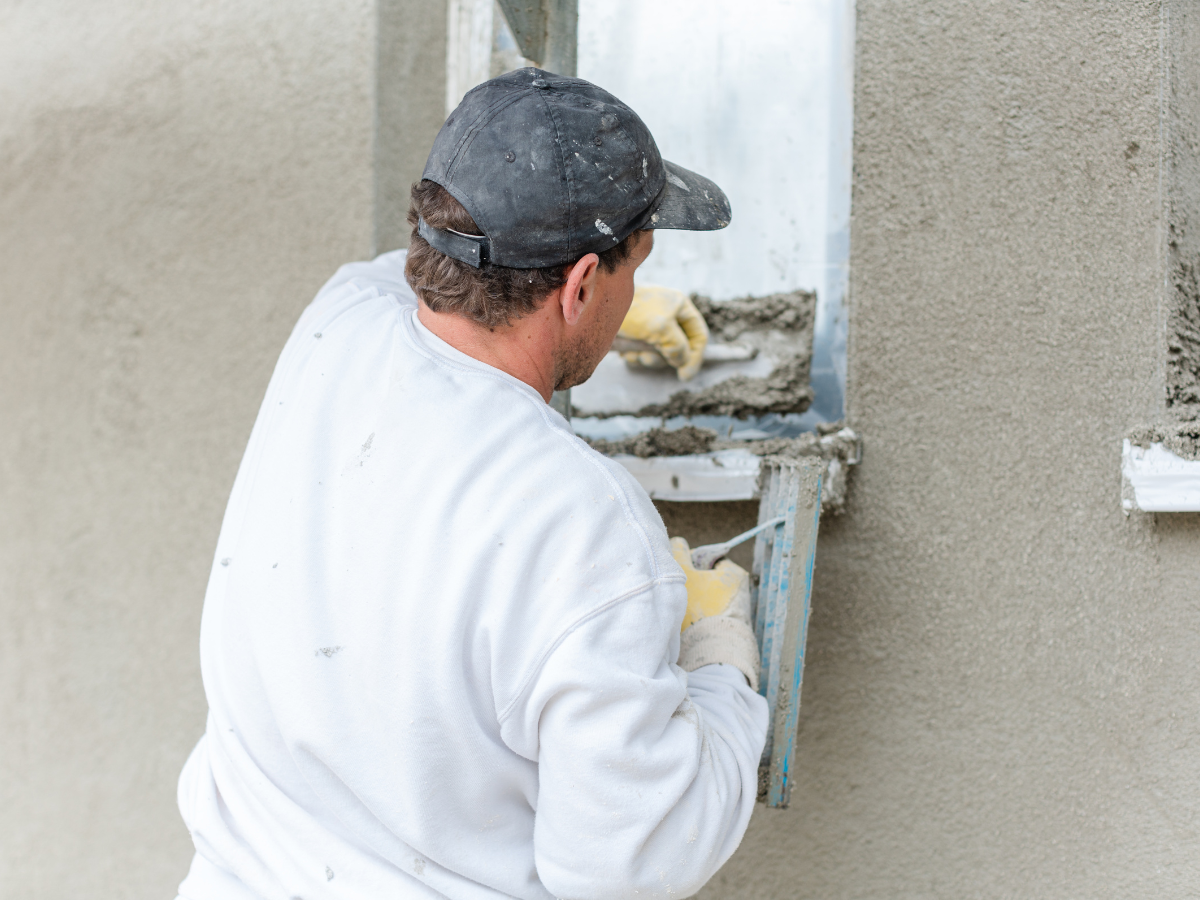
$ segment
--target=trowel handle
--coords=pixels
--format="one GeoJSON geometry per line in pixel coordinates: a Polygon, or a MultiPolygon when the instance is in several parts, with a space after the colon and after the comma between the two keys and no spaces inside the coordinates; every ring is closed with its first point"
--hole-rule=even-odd
{"type": "Polygon", "coordinates": [[[658,352],[657,348],[653,345],[644,341],[617,336],[613,341],[611,346],[611,350],[619,353],[634,352],[658,352]]]}
{"type": "MultiPolygon", "coordinates": [[[[758,353],[757,349],[742,344],[719,343],[711,341],[705,346],[703,359],[706,364],[747,361],[755,358],[758,353]]],[[[619,353],[636,352],[652,352],[662,356],[658,349],[649,342],[617,336],[610,347],[611,351],[619,353]]]]}
{"type": "Polygon", "coordinates": [[[785,520],[785,516],[778,516],[758,525],[753,528],[722,543],[702,546],[692,550],[691,554],[693,566],[698,569],[711,569],[716,562],[727,554],[730,550],[768,528],[782,524],[785,520]]]}

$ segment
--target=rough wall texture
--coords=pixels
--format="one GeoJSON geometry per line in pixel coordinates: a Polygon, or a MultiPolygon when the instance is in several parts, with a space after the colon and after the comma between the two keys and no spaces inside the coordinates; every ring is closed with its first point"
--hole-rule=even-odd
{"type": "MultiPolygon", "coordinates": [[[[197,659],[199,611],[225,500],[274,361],[299,312],[338,264],[370,254],[378,214],[373,171],[375,119],[376,6],[364,0],[173,4],[134,0],[103,4],[52,0],[0,5],[0,423],[0,803],[0,897],[171,897],[191,857],[190,841],[175,809],[174,784],[183,761],[203,727],[205,710],[197,659]]],[[[387,15],[432,16],[426,56],[438,53],[436,3],[389,1],[387,15]]],[[[424,117],[406,138],[427,148],[433,133],[424,117]]],[[[392,92],[412,74],[393,62],[392,92]]],[[[420,172],[401,147],[392,160],[420,172]]]]}
{"type": "Polygon", "coordinates": [[[447,21],[447,0],[378,0],[378,60],[376,72],[377,94],[375,153],[375,249],[377,253],[408,246],[411,228],[406,221],[411,184],[420,179],[431,144],[445,117],[447,21]]]}
{"type": "MultiPolygon", "coordinates": [[[[1164,338],[1176,308],[1170,238],[1192,206],[1183,183],[1184,102],[1165,105],[1183,120],[1163,129],[1163,96],[1184,91],[1191,3],[859,0],[849,409],[868,445],[845,515],[822,522],[801,736],[802,770],[791,811],[757,813],[744,845],[705,897],[1186,897],[1200,881],[1199,667],[1200,518],[1122,515],[1118,501],[1120,436],[1162,415],[1167,386],[1164,338]]],[[[0,897],[170,897],[191,852],[173,801],[175,777],[204,720],[195,649],[200,602],[227,492],[276,353],[301,307],[338,263],[402,241],[395,214],[375,199],[411,178],[382,172],[386,128],[412,142],[393,162],[418,173],[427,143],[395,124],[409,114],[426,129],[441,113],[401,91],[383,99],[387,66],[441,103],[439,66],[376,58],[376,8],[361,0],[244,4],[42,2],[0,7],[0,546],[0,897]]],[[[667,508],[664,517],[695,543],[727,537],[754,516],[751,504],[667,508]]],[[[378,23],[422,51],[436,45],[445,10],[416,1],[378,9],[378,23]]]]}
{"type": "Polygon", "coordinates": [[[1175,2],[1168,5],[1166,24],[1166,61],[1164,127],[1166,134],[1166,177],[1168,185],[1168,247],[1170,263],[1169,319],[1167,331],[1166,392],[1170,421],[1194,421],[1200,418],[1200,11],[1194,3],[1175,2]]]}
{"type": "Polygon", "coordinates": [[[702,896],[710,898],[1027,897],[1193,897],[1200,881],[1200,727],[1194,711],[1200,690],[1200,516],[1123,516],[1118,500],[1120,440],[1126,429],[1162,413],[1165,311],[1171,300],[1162,165],[1174,150],[1161,139],[1160,108],[1172,28],[1195,3],[974,0],[858,0],[850,328],[850,422],[867,440],[846,515],[822,522],[801,727],[802,770],[790,811],[758,811],[743,846],[702,896]]]}

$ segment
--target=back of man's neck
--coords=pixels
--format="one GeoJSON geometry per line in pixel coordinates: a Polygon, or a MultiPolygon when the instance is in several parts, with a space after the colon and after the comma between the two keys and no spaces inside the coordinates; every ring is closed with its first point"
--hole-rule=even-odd
{"type": "Polygon", "coordinates": [[[534,388],[548,403],[554,386],[554,341],[551,324],[544,312],[549,304],[543,304],[542,308],[509,324],[490,328],[454,313],[434,312],[421,300],[418,310],[418,318],[431,333],[460,352],[494,368],[501,370],[534,388]]]}

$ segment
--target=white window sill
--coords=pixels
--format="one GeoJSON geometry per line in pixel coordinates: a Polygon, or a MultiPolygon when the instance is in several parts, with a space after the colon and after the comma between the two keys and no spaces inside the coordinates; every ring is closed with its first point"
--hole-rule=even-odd
{"type": "Polygon", "coordinates": [[[757,486],[760,462],[759,456],[742,449],[734,449],[684,456],[640,458],[632,455],[617,455],[612,458],[627,469],[653,499],[677,501],[722,501],[755,499],[758,495],[757,486]]]}
{"type": "Polygon", "coordinates": [[[1200,461],[1185,460],[1168,450],[1160,443],[1154,443],[1148,448],[1133,445],[1127,438],[1123,443],[1122,464],[1122,506],[1127,511],[1135,509],[1148,512],[1187,512],[1200,511],[1200,461]]]}
{"type": "MultiPolygon", "coordinates": [[[[732,449],[693,455],[643,458],[624,454],[616,455],[611,458],[626,468],[653,499],[684,502],[750,500],[759,498],[760,457],[746,450],[732,449]]],[[[857,463],[857,459],[846,461],[835,457],[827,461],[822,496],[822,512],[840,512],[845,503],[847,466],[857,463]]]]}

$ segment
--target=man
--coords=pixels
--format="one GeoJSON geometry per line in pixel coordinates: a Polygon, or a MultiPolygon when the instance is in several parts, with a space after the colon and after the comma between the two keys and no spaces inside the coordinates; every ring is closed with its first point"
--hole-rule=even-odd
{"type": "Polygon", "coordinates": [[[754,688],[758,665],[745,574],[731,565],[718,572],[682,574],[651,501],[622,468],[589,449],[547,404],[551,392],[585,381],[611,344],[631,304],[634,271],[652,250],[654,228],[720,228],[729,221],[728,203],[714,183],[662,160],[644,124],[619,100],[586,82],[527,68],[476,87],[446,122],[412,196],[412,248],[341,268],[304,313],[277,364],[230,499],[205,600],[200,655],[210,710],[207,728],[181,775],[178,801],[198,851],[179,893],[188,900],[317,897],[585,898],[685,896],[696,891],[737,848],[753,807],[768,710],[754,688]]]}

